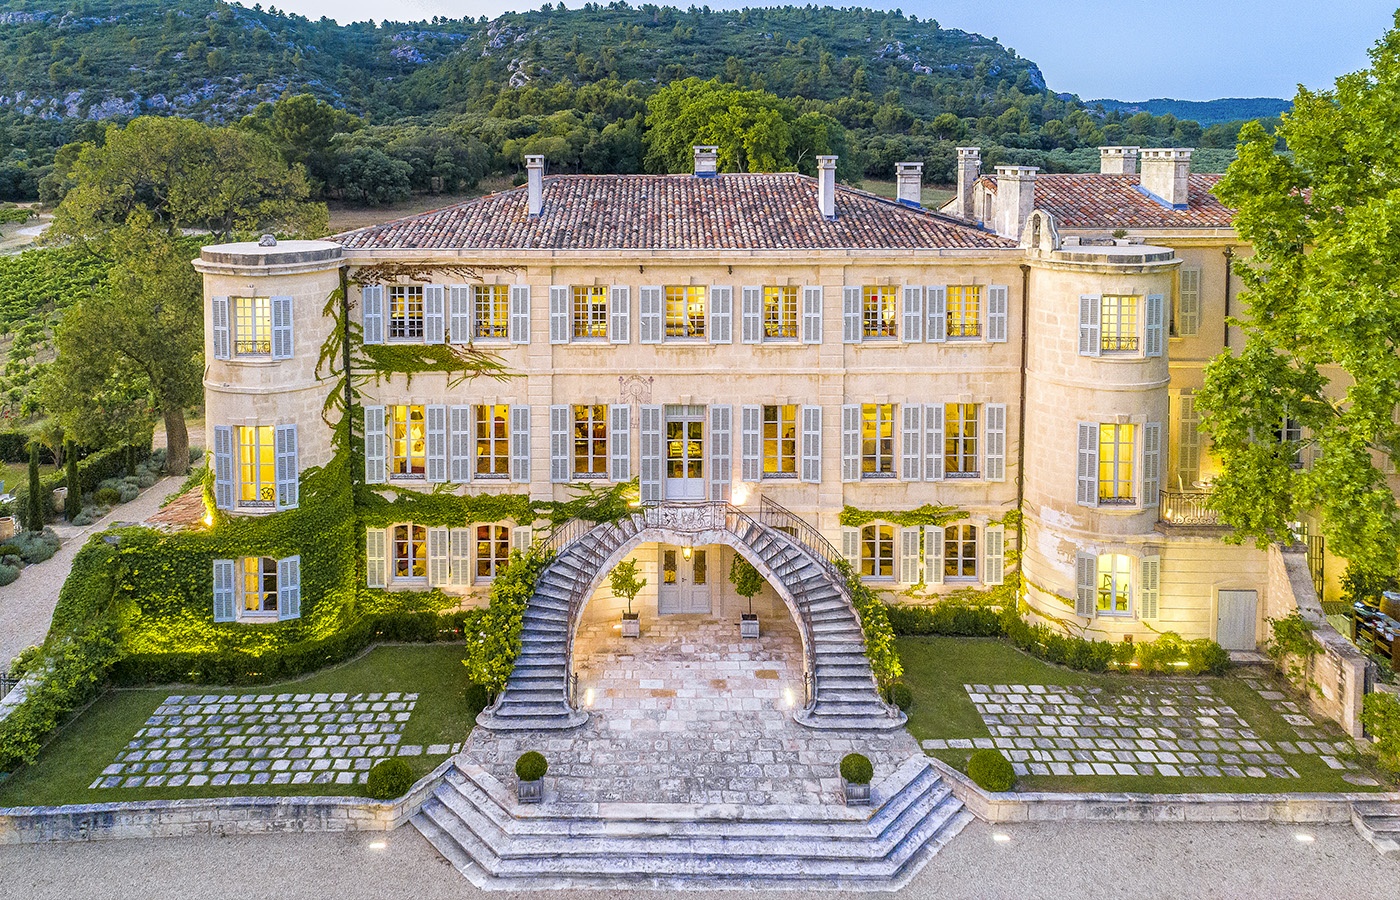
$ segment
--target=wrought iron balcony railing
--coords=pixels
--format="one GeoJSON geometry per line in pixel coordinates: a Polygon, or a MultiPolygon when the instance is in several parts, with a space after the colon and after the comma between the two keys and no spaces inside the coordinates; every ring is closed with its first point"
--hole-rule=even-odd
{"type": "Polygon", "coordinates": [[[1210,490],[1179,491],[1163,490],[1160,494],[1159,517],[1163,523],[1174,525],[1208,527],[1224,527],[1217,513],[1209,508],[1210,490]]]}

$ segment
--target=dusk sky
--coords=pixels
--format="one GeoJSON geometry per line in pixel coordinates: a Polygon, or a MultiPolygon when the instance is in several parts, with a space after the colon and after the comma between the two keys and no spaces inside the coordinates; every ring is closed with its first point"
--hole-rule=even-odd
{"type": "MultiPolygon", "coordinates": [[[[1073,3],[1044,0],[942,0],[868,4],[934,18],[942,25],[994,37],[1041,66],[1051,90],[1078,93],[1083,99],[1106,98],[1140,100],[1162,97],[1197,100],[1225,97],[1292,97],[1299,82],[1312,88],[1329,87],[1337,76],[1369,65],[1366,52],[1392,23],[1397,0],[1079,0],[1073,3]]],[[[273,0],[277,7],[315,19],[325,15],[340,21],[479,16],[526,8],[525,4],[488,0],[407,0],[389,5],[377,0],[273,0]]],[[[580,6],[584,0],[570,0],[569,7],[580,6]]]]}

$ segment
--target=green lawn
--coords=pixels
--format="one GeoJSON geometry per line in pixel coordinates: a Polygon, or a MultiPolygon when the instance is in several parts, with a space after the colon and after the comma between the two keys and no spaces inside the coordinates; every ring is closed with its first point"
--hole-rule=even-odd
{"type": "MultiPolygon", "coordinates": [[[[359,795],[364,785],[271,785],[93,789],[89,787],[169,694],[382,693],[399,692],[420,694],[404,730],[401,744],[449,744],[464,741],[479,709],[469,707],[466,692],[469,686],[461,644],[383,645],[349,662],[292,682],[251,687],[179,686],[110,692],[69,722],[47,746],[37,764],[20,769],[0,784],[0,807],[224,796],[359,795]]],[[[444,759],[442,755],[404,757],[418,776],[423,776],[444,759]]]]}
{"type": "MultiPolygon", "coordinates": [[[[21,487],[27,484],[28,474],[27,463],[0,463],[0,480],[3,480],[4,489],[3,493],[13,494],[21,487]]],[[[57,468],[51,465],[40,465],[39,469],[41,477],[54,473],[57,468]]]]}
{"type": "MultiPolygon", "coordinates": [[[[1039,684],[1063,686],[1098,686],[1109,692],[1121,692],[1150,681],[1154,677],[1125,674],[1096,675],[1051,665],[1021,652],[1002,640],[987,638],[907,637],[898,639],[897,646],[905,671],[904,680],[915,696],[909,715],[909,730],[918,740],[986,737],[990,735],[963,685],[967,684],[1039,684]]],[[[1221,777],[1113,776],[1024,776],[1018,782],[1018,791],[1126,791],[1160,793],[1309,792],[1349,792],[1384,789],[1351,785],[1314,755],[1285,755],[1286,761],[1302,776],[1298,779],[1221,777]]],[[[1253,688],[1234,676],[1191,679],[1209,684],[1218,698],[1237,712],[1265,742],[1296,741],[1299,735],[1253,688]]],[[[931,754],[964,771],[971,750],[934,750],[931,754]]],[[[1334,741],[1345,736],[1330,722],[1323,730],[1334,741]]],[[[1383,781],[1367,759],[1361,760],[1362,772],[1383,781]]],[[[1275,689],[1287,692],[1280,682],[1275,689]]]]}

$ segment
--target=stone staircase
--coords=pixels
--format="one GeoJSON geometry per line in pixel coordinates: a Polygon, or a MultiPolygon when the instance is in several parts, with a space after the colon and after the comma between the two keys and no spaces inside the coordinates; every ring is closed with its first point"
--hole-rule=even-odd
{"type": "Polygon", "coordinates": [[[902,886],[973,818],[924,758],[910,757],[892,775],[873,786],[871,808],[855,809],[841,805],[761,806],[650,804],[551,804],[547,777],[545,803],[539,806],[517,805],[512,788],[460,757],[412,822],[440,853],[479,888],[509,890],[580,888],[722,889],[759,887],[801,889],[894,890],[902,886]]]}
{"type": "Polygon", "coordinates": [[[1358,800],[1352,802],[1352,823],[1360,835],[1385,857],[1400,859],[1400,801],[1390,800],[1358,800]]]}

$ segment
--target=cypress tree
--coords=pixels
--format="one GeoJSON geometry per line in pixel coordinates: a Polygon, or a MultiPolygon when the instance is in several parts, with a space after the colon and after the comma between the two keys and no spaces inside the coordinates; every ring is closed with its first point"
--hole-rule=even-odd
{"type": "Polygon", "coordinates": [[[42,531],[45,523],[44,511],[45,507],[41,493],[41,485],[39,471],[38,445],[36,441],[29,444],[28,481],[28,490],[25,526],[28,531],[42,531]]]}
{"type": "Polygon", "coordinates": [[[71,522],[81,511],[82,505],[83,490],[78,469],[76,449],[72,441],[65,441],[65,459],[66,463],[65,484],[67,488],[67,496],[65,502],[65,519],[71,522]]]}

